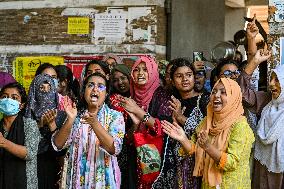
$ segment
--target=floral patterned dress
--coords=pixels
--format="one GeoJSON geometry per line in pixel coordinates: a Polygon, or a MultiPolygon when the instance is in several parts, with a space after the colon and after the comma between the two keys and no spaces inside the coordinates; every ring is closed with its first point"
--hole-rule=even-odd
{"type": "MultiPolygon", "coordinates": [[[[181,144],[177,141],[175,148],[174,146],[174,151],[176,160],[177,168],[177,184],[176,188],[183,189],[199,189],[201,185],[201,178],[192,177],[194,168],[195,163],[195,159],[194,155],[190,156],[186,155],[186,156],[182,153],[181,153],[179,149],[181,149],[181,144]]],[[[186,134],[189,138],[194,132],[196,128],[203,119],[206,112],[206,108],[208,101],[208,94],[204,94],[185,100],[181,100],[182,106],[187,108],[186,109],[184,114],[187,118],[188,117],[183,127],[184,130],[186,134]]]]}
{"type": "MultiPolygon", "coordinates": [[[[120,188],[120,172],[117,161],[116,155],[121,151],[125,129],[124,119],[121,113],[111,109],[106,105],[104,104],[98,113],[98,119],[101,124],[114,139],[115,155],[111,155],[100,146],[100,142],[92,128],[89,124],[84,124],[80,121],[81,115],[77,117],[73,125],[70,136],[65,145],[65,147],[69,147],[67,160],[68,160],[64,167],[66,171],[66,175],[63,175],[63,187],[67,189],[89,189],[102,188],[115,189],[120,188]]],[[[56,150],[58,150],[55,145],[53,145],[56,150]]]]}

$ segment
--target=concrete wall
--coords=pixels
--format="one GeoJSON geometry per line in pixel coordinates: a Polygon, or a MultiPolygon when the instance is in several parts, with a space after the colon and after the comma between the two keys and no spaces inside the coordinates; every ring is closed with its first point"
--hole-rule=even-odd
{"type": "Polygon", "coordinates": [[[226,7],[225,21],[225,34],[224,38],[226,41],[231,40],[233,40],[233,35],[238,31],[244,29],[245,25],[245,21],[244,18],[246,15],[246,8],[234,8],[226,7]]]}
{"type": "Polygon", "coordinates": [[[225,23],[225,5],[224,0],[201,0],[173,0],[172,3],[172,14],[171,12],[172,24],[171,22],[172,30],[170,35],[171,39],[170,41],[171,43],[171,58],[182,57],[192,57],[193,51],[204,51],[205,58],[210,58],[209,54],[212,48],[220,41],[224,41],[225,23]]]}

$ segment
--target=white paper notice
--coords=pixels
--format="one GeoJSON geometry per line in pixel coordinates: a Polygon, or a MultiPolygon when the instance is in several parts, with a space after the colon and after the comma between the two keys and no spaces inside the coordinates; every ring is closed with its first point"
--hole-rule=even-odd
{"type": "Polygon", "coordinates": [[[108,14],[102,13],[104,14],[96,14],[95,17],[95,22],[94,37],[98,37],[117,38],[121,38],[125,37],[126,33],[126,15],[124,14],[108,14]]]}
{"type": "Polygon", "coordinates": [[[149,7],[129,7],[128,10],[128,23],[130,23],[135,19],[137,19],[143,16],[146,16],[151,13],[151,8],[149,7]]]}
{"type": "Polygon", "coordinates": [[[149,36],[148,31],[149,30],[144,30],[140,28],[136,29],[133,29],[133,39],[134,41],[141,40],[148,40],[148,34],[149,36]]]}

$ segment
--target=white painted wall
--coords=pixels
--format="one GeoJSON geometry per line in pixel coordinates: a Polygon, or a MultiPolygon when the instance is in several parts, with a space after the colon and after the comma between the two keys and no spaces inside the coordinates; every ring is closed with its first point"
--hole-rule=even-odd
{"type": "Polygon", "coordinates": [[[246,8],[236,8],[226,7],[225,12],[225,34],[224,39],[225,41],[232,40],[233,40],[233,35],[238,31],[244,29],[245,25],[244,17],[246,16],[246,8]]]}
{"type": "Polygon", "coordinates": [[[0,10],[11,9],[24,9],[45,8],[52,8],[77,7],[98,6],[129,6],[136,5],[134,6],[153,5],[157,5],[163,7],[164,7],[164,1],[166,0],[44,0],[40,1],[18,1],[4,2],[0,2],[0,10]]]}
{"type": "Polygon", "coordinates": [[[113,45],[4,45],[0,45],[0,54],[10,54],[8,53],[17,54],[102,54],[108,51],[115,53],[136,54],[140,53],[159,54],[165,54],[166,52],[166,47],[161,45],[153,45],[133,44],[128,44],[121,46],[117,47],[113,45]]]}

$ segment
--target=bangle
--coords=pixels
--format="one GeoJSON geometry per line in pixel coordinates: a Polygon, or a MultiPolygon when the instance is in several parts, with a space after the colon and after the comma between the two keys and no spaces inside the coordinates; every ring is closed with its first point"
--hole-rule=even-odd
{"type": "Polygon", "coordinates": [[[227,162],[227,154],[224,152],[222,152],[221,157],[219,161],[218,166],[219,168],[224,169],[225,166],[227,162]]]}
{"type": "Polygon", "coordinates": [[[146,114],[144,116],[142,121],[140,122],[144,123],[148,122],[148,121],[151,116],[147,111],[146,114]]]}

